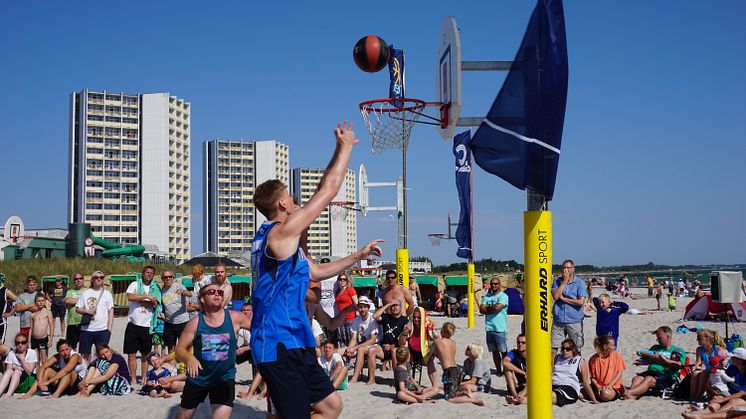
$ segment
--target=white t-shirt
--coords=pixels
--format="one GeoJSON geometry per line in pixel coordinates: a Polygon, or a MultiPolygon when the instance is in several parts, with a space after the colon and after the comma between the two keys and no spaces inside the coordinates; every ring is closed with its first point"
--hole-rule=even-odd
{"type": "Polygon", "coordinates": [[[334,318],[336,314],[335,309],[335,297],[336,293],[335,292],[336,278],[330,278],[321,281],[320,286],[321,297],[320,298],[319,304],[329,317],[334,318]]]}
{"type": "Polygon", "coordinates": [[[340,355],[336,352],[332,354],[332,359],[328,361],[323,355],[318,357],[318,361],[319,365],[323,368],[325,372],[329,375],[332,373],[338,362],[342,363],[343,361],[340,355]]]}
{"type": "MultiPolygon", "coordinates": [[[[84,378],[87,372],[87,364],[84,358],[81,355],[81,362],[76,365],[73,370],[75,371],[78,376],[82,379],[84,378]]],[[[57,354],[59,367],[61,369],[65,367],[66,363],[64,359],[60,354],[57,354]]],[[[79,353],[74,350],[71,350],[70,357],[79,353]]]]}
{"type": "Polygon", "coordinates": [[[250,331],[242,328],[238,330],[237,337],[237,347],[248,346],[250,345],[250,331]]]}
{"type": "Polygon", "coordinates": [[[357,336],[358,342],[362,342],[369,339],[373,334],[378,334],[379,325],[373,318],[372,314],[369,313],[367,319],[363,320],[358,314],[352,322],[351,327],[352,332],[357,336]]]}
{"type": "Polygon", "coordinates": [[[96,308],[96,314],[93,318],[88,326],[81,326],[81,331],[95,332],[100,331],[107,330],[108,326],[108,310],[114,307],[114,304],[112,294],[107,290],[103,290],[103,294],[100,290],[88,289],[79,297],[76,307],[93,310],[95,306],[96,308]],[[101,297],[97,307],[96,304],[100,294],[101,297]]]}
{"type": "Polygon", "coordinates": [[[312,319],[312,332],[314,337],[322,336],[325,334],[324,333],[320,325],[316,319],[312,319]]]}
{"type": "MultiPolygon", "coordinates": [[[[21,362],[16,358],[16,349],[11,349],[8,354],[5,360],[5,364],[12,366],[10,367],[17,366],[22,367],[21,362]]],[[[37,351],[29,348],[26,353],[25,357],[27,363],[38,363],[38,358],[37,351]]],[[[37,371],[37,366],[34,367],[33,374],[37,371]]],[[[8,369],[6,366],[6,372],[8,369]]]]}
{"type": "MultiPolygon", "coordinates": [[[[152,306],[144,306],[139,303],[141,302],[130,301],[128,309],[128,322],[141,327],[150,327],[154,310],[152,306]]],[[[138,294],[138,286],[137,281],[133,281],[128,287],[126,291],[127,294],[138,294]]],[[[146,294],[149,292],[150,286],[143,284],[143,293],[146,294]]]]}

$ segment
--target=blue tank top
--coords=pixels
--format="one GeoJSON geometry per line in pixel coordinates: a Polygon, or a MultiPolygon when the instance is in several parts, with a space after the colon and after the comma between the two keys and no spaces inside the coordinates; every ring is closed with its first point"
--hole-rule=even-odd
{"type": "Polygon", "coordinates": [[[252,249],[252,276],[254,289],[252,299],[254,313],[251,328],[251,353],[256,364],[277,361],[277,344],[282,343],[286,349],[313,348],[316,344],[304,306],[304,302],[309,282],[309,266],[305,254],[299,246],[295,254],[282,261],[267,255],[267,238],[270,231],[279,222],[265,222],[258,230],[253,240],[252,249]]]}
{"type": "Polygon", "coordinates": [[[196,335],[193,343],[194,355],[200,363],[202,368],[197,377],[187,377],[188,380],[202,387],[210,387],[235,378],[236,374],[236,355],[237,341],[230,314],[225,308],[223,323],[217,327],[211,327],[204,321],[204,314],[200,311],[196,335]]]}

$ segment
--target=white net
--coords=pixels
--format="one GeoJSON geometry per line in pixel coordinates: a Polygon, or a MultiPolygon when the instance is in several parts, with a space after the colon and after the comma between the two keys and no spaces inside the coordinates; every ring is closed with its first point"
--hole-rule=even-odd
{"type": "Polygon", "coordinates": [[[348,216],[350,209],[344,206],[340,205],[334,205],[334,204],[330,206],[330,215],[332,220],[337,221],[346,221],[348,216]]]}
{"type": "Polygon", "coordinates": [[[361,105],[360,110],[372,139],[372,152],[376,153],[390,149],[406,149],[413,125],[417,122],[425,106],[424,102],[407,99],[401,99],[400,107],[395,106],[392,100],[383,100],[361,105]]]}
{"type": "Polygon", "coordinates": [[[443,238],[441,235],[431,234],[432,235],[428,235],[428,237],[430,240],[432,245],[435,246],[440,246],[441,243],[443,238]]]}

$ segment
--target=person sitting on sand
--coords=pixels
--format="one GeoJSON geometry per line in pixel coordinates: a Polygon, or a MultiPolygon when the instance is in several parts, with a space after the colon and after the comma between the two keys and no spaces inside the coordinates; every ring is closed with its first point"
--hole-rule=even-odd
{"type": "Polygon", "coordinates": [[[171,371],[164,367],[160,353],[152,350],[147,356],[147,361],[150,367],[150,368],[146,373],[146,383],[140,391],[140,395],[148,395],[154,398],[169,398],[170,396],[168,389],[163,387],[159,382],[160,378],[165,378],[171,376],[171,371]]]}
{"type": "Polygon", "coordinates": [[[725,396],[730,396],[728,385],[734,382],[736,379],[727,375],[723,361],[718,355],[709,358],[710,371],[709,375],[708,398],[710,398],[716,395],[725,396]]]}
{"type": "Polygon", "coordinates": [[[30,340],[27,334],[20,332],[15,337],[15,349],[11,349],[8,353],[4,362],[5,369],[0,382],[0,397],[7,388],[6,399],[12,398],[13,394],[17,392],[23,393],[27,392],[36,381],[36,369],[38,361],[38,356],[37,352],[29,347],[30,340]]]}
{"type": "MultiPolygon", "coordinates": [[[[555,356],[552,378],[552,404],[559,406],[576,403],[581,396],[581,384],[592,404],[597,404],[598,401],[589,383],[589,373],[587,361],[580,355],[578,347],[573,340],[568,338],[561,342],[559,353],[555,356]]],[[[514,399],[515,404],[527,404],[527,396],[519,396],[514,399]]]]}
{"type": "MultiPolygon", "coordinates": [[[[681,413],[683,417],[689,419],[717,419],[729,417],[729,412],[733,416],[736,407],[746,406],[746,400],[743,399],[746,397],[746,348],[735,348],[732,353],[731,364],[727,371],[732,376],[736,376],[736,386],[731,387],[732,394],[727,396],[715,395],[710,401],[708,406],[704,411],[696,412],[689,411],[681,413]],[[734,392],[734,388],[739,389],[734,392]]],[[[700,410],[695,407],[690,407],[691,410],[700,410]]]]}
{"type": "Polygon", "coordinates": [[[120,355],[116,353],[106,344],[99,344],[96,351],[98,356],[89,366],[85,377],[79,382],[78,386],[80,391],[78,396],[89,397],[93,392],[97,391],[104,395],[124,395],[129,394],[132,390],[128,366],[124,358],[120,355]]]}
{"type": "Polygon", "coordinates": [[[600,402],[613,401],[620,397],[623,393],[625,389],[622,382],[622,378],[623,374],[626,369],[626,365],[622,356],[616,349],[613,336],[603,335],[595,338],[593,343],[596,353],[589,359],[589,368],[591,384],[596,397],[600,402]]]}
{"type": "Polygon", "coordinates": [[[329,377],[335,389],[340,390],[346,390],[348,385],[348,371],[340,354],[336,352],[336,348],[333,341],[328,339],[321,343],[322,351],[322,355],[318,357],[317,361],[324,371],[329,377]]]}
{"type": "Polygon", "coordinates": [[[461,368],[457,366],[455,361],[456,347],[455,341],[451,339],[455,332],[456,328],[454,324],[450,322],[445,322],[441,329],[441,337],[434,340],[434,351],[443,369],[442,379],[445,399],[451,403],[471,403],[482,406],[484,405],[484,400],[475,396],[470,390],[459,391],[459,385],[461,384],[462,372],[461,368]]]}
{"type": "Polygon", "coordinates": [[[58,398],[62,395],[74,395],[78,393],[78,385],[85,376],[87,369],[87,364],[80,354],[73,350],[67,340],[61,339],[56,343],[57,354],[50,356],[41,366],[38,371],[38,379],[29,390],[22,398],[27,398],[32,396],[39,390],[48,395],[52,391],[51,398],[58,398]]]}
{"type": "Polygon", "coordinates": [[[704,401],[704,394],[707,386],[710,368],[710,359],[717,355],[727,366],[730,356],[725,348],[725,343],[721,337],[715,331],[707,329],[699,329],[696,333],[697,344],[695,364],[692,374],[690,389],[690,400],[695,401],[704,401]]]}
{"type": "Polygon", "coordinates": [[[465,391],[491,393],[491,374],[490,369],[486,362],[481,358],[484,351],[483,347],[477,343],[473,342],[467,346],[465,353],[466,358],[463,364],[464,370],[464,374],[458,390],[465,391]]]}
{"type": "Polygon", "coordinates": [[[661,326],[655,331],[657,344],[650,347],[649,351],[641,351],[639,360],[635,361],[635,365],[649,365],[646,371],[636,375],[633,379],[629,388],[622,397],[626,399],[639,398],[651,390],[661,391],[670,387],[678,381],[679,372],[686,361],[685,350],[672,344],[672,330],[667,326],[661,326]]]}
{"type": "MultiPolygon", "coordinates": [[[[371,357],[382,359],[384,363],[390,360],[394,363],[393,368],[396,368],[396,361],[393,355],[396,348],[399,344],[399,337],[403,332],[408,322],[407,318],[402,315],[403,308],[398,298],[393,300],[377,309],[372,318],[377,321],[381,327],[382,335],[379,346],[370,349],[368,353],[369,361],[369,366],[371,357]]],[[[375,369],[371,370],[369,367],[369,378],[366,384],[375,384],[374,375],[375,369]]]]}
{"type": "Polygon", "coordinates": [[[400,347],[396,349],[395,356],[398,364],[394,371],[394,386],[397,399],[408,404],[413,403],[422,403],[429,400],[433,397],[438,394],[438,388],[434,387],[426,388],[419,386],[406,366],[410,360],[410,352],[408,348],[404,347],[400,347]]]}
{"type": "Polygon", "coordinates": [[[519,334],[516,340],[516,348],[508,352],[502,361],[503,370],[507,388],[509,393],[505,398],[508,403],[513,404],[515,400],[518,396],[526,396],[527,392],[527,367],[526,358],[527,342],[525,334],[519,334]]]}

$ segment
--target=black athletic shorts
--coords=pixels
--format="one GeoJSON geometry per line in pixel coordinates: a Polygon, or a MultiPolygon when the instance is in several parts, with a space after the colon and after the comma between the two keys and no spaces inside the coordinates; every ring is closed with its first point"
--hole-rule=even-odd
{"type": "Polygon", "coordinates": [[[556,405],[561,407],[562,406],[575,403],[579,398],[577,391],[572,386],[564,385],[553,385],[552,390],[556,395],[556,405]]]}
{"type": "Polygon", "coordinates": [[[66,328],[66,332],[65,336],[71,348],[77,351],[77,347],[80,340],[80,333],[81,329],[80,325],[68,325],[66,328]]]}
{"type": "Polygon", "coordinates": [[[335,391],[331,381],[317,361],[314,348],[303,348],[287,350],[281,342],[277,347],[277,360],[273,362],[267,362],[258,365],[259,371],[266,382],[273,401],[280,418],[309,418],[311,405],[324,399],[335,391]]]}
{"type": "Polygon", "coordinates": [[[47,350],[48,348],[48,337],[43,338],[39,339],[31,337],[31,349],[35,349],[33,350],[40,349],[47,350]]]}
{"type": "Polygon", "coordinates": [[[58,306],[52,305],[51,308],[51,312],[53,316],[53,318],[60,318],[64,319],[66,317],[67,311],[66,306],[58,306]]]}
{"type": "Polygon", "coordinates": [[[180,336],[185,327],[188,322],[177,324],[172,324],[165,321],[164,326],[163,337],[164,343],[166,347],[175,347],[180,336]]]}
{"type": "Polygon", "coordinates": [[[656,382],[656,386],[650,390],[656,390],[661,391],[665,389],[670,388],[673,384],[670,378],[664,374],[660,372],[654,371],[645,371],[637,375],[644,377],[653,377],[656,382]]]}
{"type": "Polygon", "coordinates": [[[181,408],[189,410],[197,408],[205,399],[209,394],[210,404],[215,405],[223,405],[233,407],[235,396],[235,380],[231,379],[211,387],[203,387],[193,383],[189,380],[187,380],[181,396],[181,408]]]}
{"type": "Polygon", "coordinates": [[[128,323],[126,327],[124,339],[123,350],[124,354],[135,354],[139,351],[145,357],[152,349],[152,338],[149,331],[149,327],[143,327],[128,323]]]}

